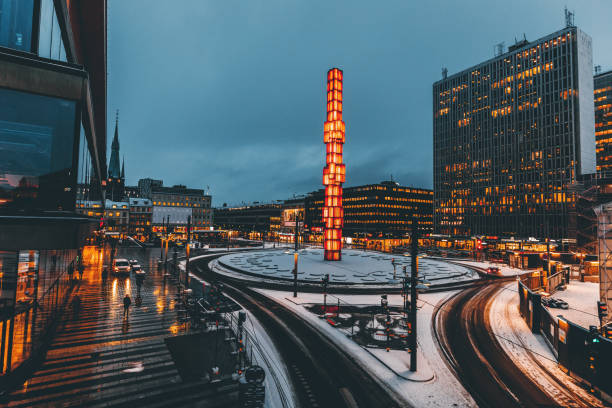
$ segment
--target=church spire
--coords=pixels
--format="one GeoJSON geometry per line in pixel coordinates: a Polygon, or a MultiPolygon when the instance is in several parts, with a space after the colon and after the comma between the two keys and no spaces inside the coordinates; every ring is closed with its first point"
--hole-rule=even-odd
{"type": "Polygon", "coordinates": [[[121,179],[124,180],[125,180],[125,159],[123,156],[122,162],[121,175],[121,179]]]}
{"type": "Polygon", "coordinates": [[[108,177],[117,179],[121,177],[119,163],[119,148],[120,150],[118,135],[118,115],[119,113],[117,109],[116,118],[116,122],[114,135],[113,140],[111,146],[111,155],[109,163],[108,172],[108,177]]]}

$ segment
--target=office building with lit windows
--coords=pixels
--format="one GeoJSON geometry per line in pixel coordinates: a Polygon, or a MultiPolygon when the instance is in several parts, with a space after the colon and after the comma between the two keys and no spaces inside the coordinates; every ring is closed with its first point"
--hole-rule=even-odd
{"type": "Polygon", "coordinates": [[[222,207],[214,209],[214,224],[216,229],[235,231],[242,233],[256,232],[261,233],[278,233],[283,207],[281,203],[253,203],[255,204],[232,207],[222,207]]]}
{"type": "Polygon", "coordinates": [[[165,187],[161,185],[151,187],[150,199],[153,203],[152,222],[155,225],[160,226],[169,216],[170,224],[181,225],[187,225],[188,217],[191,216],[191,224],[194,229],[209,229],[212,225],[211,195],[204,194],[204,190],[188,188],[184,185],[175,185],[171,187],[165,187]]]}
{"type": "MultiPolygon", "coordinates": [[[[433,190],[402,186],[393,181],[385,181],[378,184],[364,185],[344,188],[342,200],[342,206],[344,210],[344,219],[343,236],[348,237],[368,236],[379,237],[404,237],[412,231],[412,221],[417,219],[419,230],[422,234],[432,233],[433,229],[433,190]]],[[[312,234],[323,231],[322,214],[326,190],[322,189],[305,196],[305,226],[312,234]]]]}
{"type": "Polygon", "coordinates": [[[595,132],[597,160],[597,171],[612,177],[612,71],[594,75],[594,93],[595,115],[595,132]]]}
{"type": "Polygon", "coordinates": [[[574,26],[569,27],[532,42],[522,41],[510,47],[508,51],[480,64],[433,83],[434,204],[435,232],[454,235],[487,235],[529,237],[572,238],[575,234],[575,194],[567,189],[580,176],[595,172],[595,142],[591,37],[574,26]]]}
{"type": "Polygon", "coordinates": [[[69,274],[83,259],[83,248],[101,220],[81,211],[85,208],[84,200],[89,195],[98,199],[102,197],[102,182],[106,175],[106,1],[26,0],[0,0],[0,395],[13,385],[22,384],[24,376],[44,351],[56,328],[65,316],[65,307],[72,290],[69,274]],[[77,204],[78,185],[87,186],[81,193],[77,204]]]}
{"type": "Polygon", "coordinates": [[[146,241],[151,237],[152,223],[152,201],[148,199],[136,197],[128,198],[129,202],[129,235],[141,241],[146,241]]]}

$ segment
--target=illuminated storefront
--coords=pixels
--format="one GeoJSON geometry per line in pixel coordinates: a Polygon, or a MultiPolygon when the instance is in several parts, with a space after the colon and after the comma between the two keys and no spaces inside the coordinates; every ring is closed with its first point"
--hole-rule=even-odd
{"type": "Polygon", "coordinates": [[[434,223],[436,232],[455,236],[490,235],[545,238],[572,238],[576,229],[572,214],[575,210],[575,193],[567,187],[583,174],[595,173],[592,55],[590,37],[576,27],[569,27],[533,42],[523,41],[510,47],[509,52],[433,83],[434,119],[434,223]]]}
{"type": "Polygon", "coordinates": [[[324,260],[335,261],[341,260],[343,216],[342,197],[342,184],[345,180],[345,164],[343,164],[343,145],[345,141],[345,124],[342,118],[342,97],[343,71],[337,68],[332,68],[327,75],[327,119],[324,125],[324,142],[326,146],[326,165],[323,172],[323,184],[325,188],[325,201],[323,209],[324,237],[324,260]]]}

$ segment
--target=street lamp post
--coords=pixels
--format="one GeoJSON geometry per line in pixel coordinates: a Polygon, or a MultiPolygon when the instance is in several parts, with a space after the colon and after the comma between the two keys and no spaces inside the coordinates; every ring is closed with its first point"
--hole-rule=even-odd
{"type": "Polygon", "coordinates": [[[297,252],[299,248],[299,243],[298,245],[299,237],[298,227],[299,223],[299,213],[296,213],[295,220],[294,239],[294,250],[297,252]]]}
{"type": "Polygon", "coordinates": [[[164,259],[164,273],[168,272],[167,271],[167,262],[169,238],[169,220],[170,216],[168,214],[165,229],[165,238],[164,259]]]}
{"type": "Polygon", "coordinates": [[[187,241],[186,250],[185,279],[185,288],[188,289],[189,287],[189,270],[190,254],[190,250],[191,228],[191,217],[190,214],[187,218],[187,241]]]}

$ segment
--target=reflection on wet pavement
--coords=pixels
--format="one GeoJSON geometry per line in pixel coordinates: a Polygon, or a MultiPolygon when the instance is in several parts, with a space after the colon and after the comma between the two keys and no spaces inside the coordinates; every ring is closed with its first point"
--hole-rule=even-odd
{"type": "Polygon", "coordinates": [[[203,403],[211,394],[212,390],[197,382],[184,383],[181,379],[164,341],[166,337],[183,333],[187,328],[177,322],[175,309],[176,286],[169,281],[165,282],[162,271],[157,270],[156,260],[159,256],[159,249],[120,249],[117,257],[137,259],[147,273],[143,281],[137,283],[135,276],[114,276],[111,271],[106,280],[102,280],[101,263],[95,262],[85,270],[83,278],[74,292],[80,299],[66,312],[75,314],[57,334],[48,351],[45,361],[23,387],[10,395],[8,406],[15,407],[50,406],[113,406],[125,404],[129,406],[189,406],[199,400],[199,406],[225,406],[203,403]],[[132,299],[128,318],[124,320],[123,299],[127,293],[132,299]]]}

